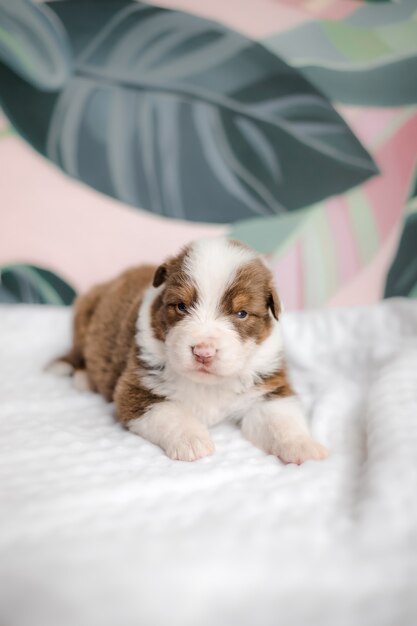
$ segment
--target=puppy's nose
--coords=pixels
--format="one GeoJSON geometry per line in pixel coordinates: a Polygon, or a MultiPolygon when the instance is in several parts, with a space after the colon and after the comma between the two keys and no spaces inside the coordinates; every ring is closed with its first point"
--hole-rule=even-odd
{"type": "Polygon", "coordinates": [[[214,345],[210,343],[203,342],[191,347],[194,356],[197,361],[203,363],[207,363],[211,361],[216,353],[216,349],[214,345]]]}

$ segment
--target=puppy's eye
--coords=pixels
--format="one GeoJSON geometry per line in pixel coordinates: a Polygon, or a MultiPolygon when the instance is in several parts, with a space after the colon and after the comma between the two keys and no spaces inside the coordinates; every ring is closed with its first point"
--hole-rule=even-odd
{"type": "Polygon", "coordinates": [[[183,313],[187,312],[187,308],[185,304],[186,303],[180,302],[175,306],[177,306],[177,310],[182,313],[183,313]]]}
{"type": "Polygon", "coordinates": [[[247,317],[248,315],[247,311],[243,310],[241,310],[237,312],[236,315],[239,319],[243,319],[247,317]]]}

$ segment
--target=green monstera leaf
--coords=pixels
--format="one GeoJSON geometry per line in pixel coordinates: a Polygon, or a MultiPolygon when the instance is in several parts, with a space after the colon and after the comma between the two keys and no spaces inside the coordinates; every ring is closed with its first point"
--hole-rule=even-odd
{"type": "Polygon", "coordinates": [[[74,289],[62,279],[51,272],[36,266],[32,266],[20,264],[0,268],[0,303],[28,303],[62,305],[68,305],[72,303],[76,295],[74,289]]]}
{"type": "Polygon", "coordinates": [[[417,298],[417,205],[414,210],[406,217],[403,230],[396,255],[392,265],[388,273],[384,296],[386,298],[400,296],[412,297],[417,298]]]}
{"type": "MultiPolygon", "coordinates": [[[[373,160],[326,98],[297,71],[262,46],[219,24],[191,15],[135,2],[107,2],[65,0],[46,4],[49,13],[65,32],[73,53],[72,72],[62,87],[53,92],[21,72],[3,55],[4,64],[0,71],[0,92],[4,109],[18,130],[40,151],[70,175],[107,194],[134,206],[175,218],[222,223],[255,216],[276,214],[301,207],[359,184],[377,172],[373,160]]],[[[21,36],[13,30],[14,46],[21,46],[21,36]]],[[[18,0],[28,8],[27,25],[35,7],[18,0]]],[[[53,54],[56,46],[54,38],[49,53],[53,54]]]]}
{"type": "Polygon", "coordinates": [[[20,76],[36,87],[46,90],[55,90],[63,85],[70,72],[71,55],[65,31],[53,13],[44,5],[34,6],[21,0],[0,0],[0,57],[20,76]]]}

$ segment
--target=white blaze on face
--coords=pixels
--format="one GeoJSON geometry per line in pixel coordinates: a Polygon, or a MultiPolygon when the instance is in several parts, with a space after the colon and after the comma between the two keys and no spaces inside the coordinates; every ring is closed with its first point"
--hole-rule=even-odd
{"type": "Polygon", "coordinates": [[[233,281],[239,268],[256,258],[256,253],[230,242],[224,238],[215,239],[204,239],[197,242],[193,245],[186,260],[186,271],[196,285],[198,293],[198,301],[196,310],[201,321],[213,321],[219,316],[219,305],[224,294],[233,281]]]}
{"type": "MultiPolygon", "coordinates": [[[[168,359],[173,368],[191,375],[196,371],[196,362],[192,352],[192,347],[201,343],[209,343],[215,346],[217,351],[210,368],[210,372],[219,376],[229,376],[239,373],[256,348],[254,340],[243,341],[231,322],[220,310],[220,304],[223,296],[232,283],[239,268],[257,257],[254,252],[234,244],[223,238],[205,239],[194,243],[184,261],[184,270],[197,291],[197,302],[191,311],[169,331],[166,341],[168,359]]],[[[204,376],[208,378],[207,374],[197,374],[197,376],[204,376]]]]}

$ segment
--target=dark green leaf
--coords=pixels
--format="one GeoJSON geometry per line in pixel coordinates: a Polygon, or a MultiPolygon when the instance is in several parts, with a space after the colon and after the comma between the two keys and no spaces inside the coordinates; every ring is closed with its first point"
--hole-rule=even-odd
{"type": "Polygon", "coordinates": [[[0,0],[0,59],[20,76],[34,86],[47,91],[52,91],[61,87],[67,79],[71,69],[71,55],[65,31],[53,12],[45,5],[35,5],[26,0],[0,0]]]}
{"type": "Polygon", "coordinates": [[[414,54],[397,60],[389,60],[373,67],[369,67],[350,69],[329,68],[312,65],[302,68],[303,74],[331,98],[336,101],[361,106],[387,106],[391,107],[417,104],[417,80],[411,79],[417,75],[417,56],[414,54]]]}
{"type": "Polygon", "coordinates": [[[63,305],[68,305],[72,303],[76,295],[74,289],[61,278],[49,271],[38,267],[19,264],[0,268],[0,303],[8,303],[12,302],[63,305]]]}
{"type": "Polygon", "coordinates": [[[405,222],[398,249],[393,263],[388,274],[385,289],[384,297],[407,296],[417,297],[417,211],[408,215],[405,222]]]}
{"type": "Polygon", "coordinates": [[[137,3],[68,1],[49,4],[65,28],[75,55],[75,70],[56,100],[48,99],[5,68],[0,75],[0,87],[7,114],[28,140],[69,174],[105,193],[135,206],[173,217],[201,221],[224,222],[296,209],[357,185],[377,172],[372,159],[328,101],[300,73],[258,44],[216,23],[183,13],[137,3]]]}
{"type": "Polygon", "coordinates": [[[417,176],[415,176],[415,178],[412,184],[412,187],[409,195],[410,201],[414,198],[417,198],[417,176]]]}
{"type": "Polygon", "coordinates": [[[280,55],[299,69],[313,84],[333,101],[366,106],[397,106],[417,103],[417,81],[413,79],[417,71],[417,22],[413,19],[417,6],[415,0],[406,0],[405,2],[380,5],[363,4],[343,20],[328,20],[307,22],[291,30],[270,35],[265,40],[265,45],[273,52],[280,55]]]}

